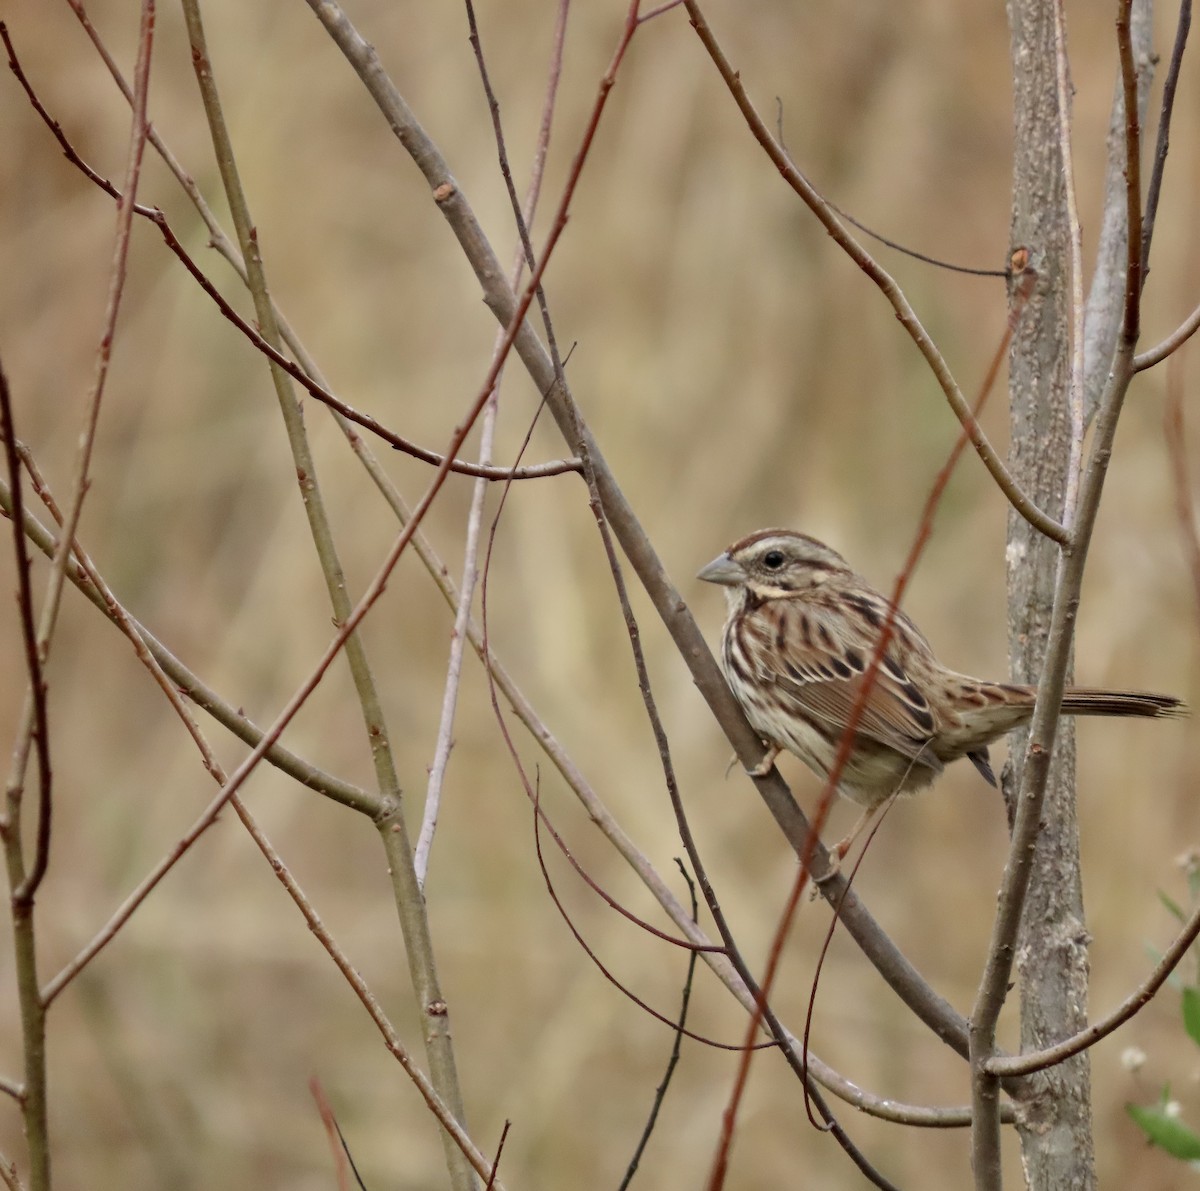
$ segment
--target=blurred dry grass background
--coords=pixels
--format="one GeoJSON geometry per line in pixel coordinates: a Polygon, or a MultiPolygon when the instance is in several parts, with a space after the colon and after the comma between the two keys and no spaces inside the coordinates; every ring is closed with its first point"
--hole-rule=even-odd
{"type": "MultiPolygon", "coordinates": [[[[796,525],[832,542],[881,586],[891,582],[957,426],[889,309],[829,243],[754,146],[680,11],[643,28],[623,69],[547,287],[577,396],[675,578],[715,636],[723,608],[688,577],[733,537],[767,523],[796,525]]],[[[51,1016],[51,1091],[60,1186],[331,1187],[327,1146],[305,1084],[321,1077],[370,1188],[442,1186],[441,1147],[426,1111],[235,821],[227,818],[200,843],[51,1016]]],[[[329,615],[263,363],[188,280],[148,227],[139,225],[81,537],[121,599],[198,673],[261,723],[270,720],[329,640],[329,615]]],[[[495,327],[419,177],[304,4],[209,2],[209,39],[275,295],[343,398],[438,450],[485,372],[495,327]]],[[[510,1187],[615,1187],[644,1120],[672,1038],[602,979],[571,939],[541,886],[527,803],[499,738],[479,666],[469,658],[428,898],[474,1137],[487,1150],[513,1120],[501,1172],[510,1187]]],[[[714,3],[709,15],[763,110],[780,98],[790,150],[832,199],[892,236],[953,261],[998,267],[1008,250],[1009,46],[1002,7],[853,0],[839,7],[714,3]]],[[[606,568],[578,480],[568,476],[514,487],[500,527],[489,592],[494,647],[625,825],[666,873],[680,851],[606,568]]],[[[44,973],[67,961],[213,793],[193,748],[119,636],[72,594],[49,667],[58,821],[39,925],[44,973]]],[[[7,74],[0,86],[0,327],[20,431],[60,492],[66,489],[102,311],[114,208],[67,164],[7,74]]],[[[1096,1014],[1125,994],[1171,929],[1156,890],[1184,896],[1174,857],[1197,841],[1194,726],[1082,724],[1078,738],[1096,1014]]],[[[1196,622],[1162,455],[1162,371],[1138,380],[1118,443],[1078,628],[1078,679],[1195,694],[1196,622]]],[[[1001,806],[966,767],[890,816],[858,878],[864,898],[925,975],[963,1012],[971,1006],[1006,846],[1001,806]]],[[[724,772],[728,751],[644,600],[643,634],[696,834],[748,959],[761,963],[795,860],[747,783],[724,772]]],[[[263,767],[248,801],[416,1051],[420,1041],[382,856],[369,826],[263,767]]],[[[461,6],[357,0],[347,8],[436,140],[506,261],[514,240],[461,6]]],[[[971,456],[954,478],[908,604],[949,665],[998,676],[1005,671],[1002,500],[971,456]]],[[[944,1104],[965,1101],[964,1066],[907,1013],[850,944],[836,939],[822,980],[814,1033],[816,1050],[867,1089],[899,1099],[944,1104]]],[[[452,617],[413,558],[406,558],[365,628],[415,822],[432,754],[452,617]]],[[[1142,1145],[1121,1108],[1168,1080],[1200,1124],[1196,1074],[1167,991],[1125,1032],[1094,1051],[1098,1159],[1108,1187],[1170,1188],[1178,1170],[1142,1145]],[[1129,1042],[1151,1055],[1137,1081],[1117,1061],[1129,1042]]],[[[114,179],[123,165],[128,112],[64,3],[14,3],[6,16],[30,77],[83,156],[114,179]]],[[[730,1186],[860,1187],[841,1152],[806,1124],[797,1083],[767,1054],[756,1061],[730,1186]]],[[[1155,341],[1196,301],[1197,91],[1193,72],[1183,83],[1143,325],[1155,341]]],[[[735,1059],[689,1044],[640,1175],[641,1187],[695,1186],[708,1167],[735,1059]]],[[[479,16],[519,183],[530,157],[553,16],[551,3],[483,0],[479,16]]],[[[975,388],[1004,324],[1002,283],[943,273],[883,252],[969,392],[975,388]]],[[[324,412],[310,404],[308,420],[353,592],[363,589],[396,529],[324,412]]],[[[685,958],[612,915],[555,860],[551,866],[576,922],[619,976],[666,1013],[676,1005],[685,958]]],[[[1108,9],[1075,3],[1070,10],[1080,191],[1091,234],[1115,60],[1108,9]]],[[[151,118],[213,201],[219,193],[177,9],[160,11],[151,118]]],[[[574,8],[544,209],[552,207],[621,20],[617,4],[574,8]]],[[[854,1136],[896,1183],[935,1191],[967,1185],[967,1135],[910,1131],[843,1113],[854,1136]]],[[[284,739],[304,757],[365,784],[371,771],[348,674],[337,666],[284,739]]],[[[549,775],[542,796],[579,856],[612,893],[653,916],[648,898],[549,775]]],[[[827,913],[804,907],[777,992],[782,1017],[799,1025],[827,913]]],[[[225,290],[247,305],[162,167],[149,156],[141,197],[162,206],[225,290]]],[[[470,481],[453,479],[426,525],[448,564],[457,569],[470,481]]],[[[693,1026],[725,1040],[741,1038],[743,1014],[701,968],[693,1026]]],[[[9,739],[23,691],[13,616],[0,617],[0,739],[9,739]]],[[[511,459],[535,404],[527,378],[508,369],[497,454],[511,459]]],[[[97,0],[90,12],[120,61],[131,69],[137,6],[97,0]]],[[[8,949],[0,957],[0,1071],[21,1068],[8,949]]],[[[396,455],[388,469],[414,500],[430,470],[396,455]]],[[[0,1148],[22,1153],[17,1112],[0,1110],[0,1148]]],[[[563,454],[552,428],[538,428],[530,458],[563,454]]],[[[1007,419],[998,393],[985,422],[1002,443],[1007,419]]],[[[798,765],[786,770],[807,803],[817,785],[798,765]]],[[[0,591],[14,589],[8,548],[0,552],[0,591]]],[[[243,751],[211,727],[225,761],[243,751]]]]}

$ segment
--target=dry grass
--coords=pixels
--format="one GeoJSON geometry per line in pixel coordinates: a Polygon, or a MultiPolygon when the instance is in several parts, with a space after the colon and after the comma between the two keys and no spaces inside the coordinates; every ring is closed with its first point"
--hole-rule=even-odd
{"type": "MultiPolygon", "coordinates": [[[[581,404],[673,574],[716,634],[719,598],[686,578],[731,539],[764,523],[794,524],[832,542],[882,586],[894,576],[956,424],[890,311],[807,217],[750,140],[679,11],[642,30],[625,67],[547,287],[581,404]]],[[[330,1161],[306,1079],[322,1077],[369,1187],[441,1185],[442,1153],[431,1119],[232,817],[202,842],[51,1016],[55,1157],[62,1186],[331,1187],[330,1161]]],[[[329,640],[329,615],[264,367],[143,226],[138,228],[82,538],[123,601],[210,683],[265,723],[329,640]]],[[[304,5],[209,3],[209,35],[275,295],[343,397],[418,441],[439,448],[485,372],[494,326],[417,175],[304,5]]],[[[672,1039],[597,975],[563,928],[536,873],[529,808],[495,729],[480,668],[470,659],[428,897],[474,1136],[488,1150],[512,1119],[502,1172],[509,1186],[614,1187],[636,1139],[672,1039]]],[[[717,4],[710,13],[762,107],[781,97],[791,152],[836,201],[893,236],[951,260],[1000,265],[1008,235],[1008,42],[1002,14],[928,0],[903,6],[858,1],[830,16],[821,6],[717,4]]],[[[64,963],[212,794],[193,749],[117,634],[71,596],[49,668],[58,814],[50,877],[39,904],[43,970],[64,963]]],[[[616,813],[665,872],[679,849],[606,570],[578,480],[569,476],[514,488],[500,530],[490,586],[495,647],[616,813]]],[[[0,325],[20,430],[55,485],[66,486],[104,298],[113,206],[73,172],[8,77],[0,86],[0,325]]],[[[1083,831],[1097,1012],[1123,996],[1171,929],[1155,891],[1184,888],[1172,859],[1196,841],[1194,732],[1185,723],[1079,729],[1083,831]]],[[[1196,617],[1173,521],[1160,429],[1162,378],[1139,380],[1114,461],[1079,626],[1078,678],[1195,694],[1196,617]]],[[[968,769],[890,815],[859,878],[866,901],[930,980],[963,1011],[973,1000],[1005,850],[1000,805],[968,769]]],[[[795,861],[745,781],[723,775],[727,750],[649,609],[644,636],[693,823],[721,898],[753,964],[761,961],[795,861]]],[[[368,826],[264,768],[246,795],[317,905],[414,1047],[420,1040],[381,852],[368,826]]],[[[432,134],[507,260],[513,236],[460,8],[362,1],[351,12],[432,134]]],[[[977,461],[967,457],[952,485],[909,606],[950,665],[1002,675],[1004,504],[977,461]]],[[[852,946],[836,941],[820,988],[816,1047],[863,1087],[904,1100],[956,1104],[967,1097],[964,1066],[907,1015],[852,946]]],[[[433,748],[451,617],[414,560],[406,559],[365,629],[415,818],[433,748]]],[[[1093,1062],[1100,1172],[1107,1186],[1169,1187],[1176,1168],[1145,1150],[1120,1108],[1168,1079],[1200,1122],[1193,1072],[1169,991],[1093,1062]],[[1152,1055],[1139,1085],[1117,1063],[1130,1040],[1152,1055]]],[[[104,174],[120,176],[128,116],[65,5],[42,3],[8,17],[28,73],[79,149],[104,174]]],[[[834,1144],[805,1125],[798,1086],[779,1060],[759,1057],[733,1160],[738,1188],[861,1186],[834,1144]]],[[[695,1187],[708,1167],[733,1065],[731,1055],[688,1045],[639,1185],[695,1187]]],[[[887,257],[970,392],[1004,325],[1003,286],[887,257]]],[[[517,170],[527,164],[551,22],[550,6],[508,1],[480,13],[517,170]]],[[[1152,341],[1193,303],[1196,262],[1183,259],[1198,112],[1193,84],[1182,91],[1145,324],[1152,341]]],[[[366,583],[396,529],[322,409],[307,415],[353,592],[366,583]]],[[[667,1013],[675,1006],[685,959],[613,916],[557,862],[553,871],[579,926],[621,977],[667,1013]]],[[[150,111],[157,127],[215,200],[218,186],[176,8],[161,11],[150,111]]],[[[1108,17],[1080,10],[1072,34],[1084,230],[1092,230],[1115,56],[1108,17]]],[[[617,5],[575,9],[547,193],[556,195],[617,28],[617,5]]],[[[921,1134],[846,1115],[859,1142],[901,1186],[960,1189],[968,1178],[966,1134],[921,1134]]],[[[371,770],[347,673],[335,667],[285,741],[318,764],[366,784],[371,770]]],[[[642,912],[650,902],[550,777],[545,802],[597,879],[642,912]]],[[[801,1021],[825,910],[805,906],[778,989],[784,1020],[801,1021]]],[[[229,294],[238,292],[160,167],[150,166],[142,196],[164,207],[229,294]]],[[[0,617],[0,739],[9,739],[22,696],[14,618],[0,617]]],[[[430,536],[455,567],[470,482],[455,478],[434,510],[430,536]]],[[[723,1039],[740,1038],[743,1014],[702,972],[694,1025],[723,1039]]],[[[506,386],[498,456],[510,459],[533,411],[529,382],[513,367],[506,386]]],[[[92,16],[126,64],[137,27],[128,6],[104,2],[92,16]]],[[[18,1072],[20,1048],[12,991],[0,998],[0,1072],[18,1072]]],[[[414,499],[429,470],[397,455],[388,469],[414,499]]],[[[18,1114],[0,1109],[0,1149],[22,1153],[18,1114]]],[[[564,453],[551,428],[538,429],[532,458],[564,453]]],[[[994,401],[987,427],[1002,442],[1006,413],[994,401]]],[[[0,551],[0,591],[14,588],[8,549],[0,551]]],[[[242,752],[212,728],[224,759],[242,752]]],[[[803,799],[816,782],[789,770],[803,799]]]]}

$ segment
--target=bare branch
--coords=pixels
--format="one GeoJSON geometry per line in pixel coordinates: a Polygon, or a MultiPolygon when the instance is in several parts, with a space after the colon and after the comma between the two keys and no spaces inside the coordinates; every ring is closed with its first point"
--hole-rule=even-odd
{"type": "MultiPolygon", "coordinates": [[[[999,1075],[1021,1076],[1052,1066],[1088,1048],[1112,1032],[1134,1015],[1154,996],[1200,935],[1200,907],[1198,907],[1150,973],[1128,997],[1106,1017],[1058,1044],[1036,1052],[991,1059],[987,1065],[990,1072],[999,1075]]],[[[1175,486],[1176,510],[1187,548],[1197,603],[1200,608],[1200,538],[1191,501],[1183,436],[1182,386],[1174,383],[1170,386],[1167,415],[1168,443],[1175,486]]]]}
{"type": "Polygon", "coordinates": [[[15,1163],[5,1155],[0,1154],[0,1177],[7,1191],[24,1191],[24,1186],[17,1172],[15,1163]]]}
{"type": "MultiPolygon", "coordinates": [[[[276,850],[240,799],[232,798],[232,805],[250,835],[304,917],[308,927],[347,981],[374,1022],[392,1055],[397,1059],[456,1148],[481,1178],[494,1178],[493,1166],[475,1145],[460,1123],[458,1116],[439,1095],[433,1083],[413,1058],[362,977],[330,933],[276,850]]],[[[493,1180],[491,1186],[502,1189],[502,1184],[493,1180]]]]}
{"type": "Polygon", "coordinates": [[[1023,1076],[1055,1065],[1089,1048],[1124,1024],[1148,1003],[1170,976],[1200,935],[1200,906],[1193,912],[1176,938],[1146,978],[1108,1015],[1085,1029],[1055,1045],[1039,1051],[994,1058],[987,1062],[988,1071],[997,1076],[1023,1076]]]}
{"type": "MultiPolygon", "coordinates": [[[[680,1058],[684,1028],[690,1003],[697,959],[697,953],[691,952],[687,963],[676,1032],[664,1074],[656,1089],[647,1120],[617,1191],[626,1191],[636,1173],[642,1156],[653,1132],[662,1104],[680,1058]]],[[[676,863],[688,888],[690,899],[691,916],[694,923],[698,921],[698,904],[695,891],[695,885],[683,862],[677,859],[676,863]]]]}
{"type": "Polygon", "coordinates": [[[485,1191],[491,1191],[495,1187],[500,1161],[511,1126],[511,1121],[506,1118],[499,1140],[485,1187],[485,1191]]]}
{"type": "Polygon", "coordinates": [[[1186,342],[1200,327],[1200,306],[1197,306],[1175,332],[1154,347],[1133,358],[1133,372],[1139,372],[1156,365],[1168,357],[1186,342]]]}
{"type": "Polygon", "coordinates": [[[1141,129],[1137,101],[1137,84],[1138,78],[1131,32],[1131,10],[1133,0],[1119,0],[1116,27],[1125,112],[1126,169],[1126,219],[1128,230],[1128,257],[1125,275],[1125,300],[1121,336],[1131,355],[1140,333],[1140,306],[1143,277],[1143,237],[1141,183],[1141,129]]]}
{"type": "Polygon", "coordinates": [[[831,208],[797,169],[755,109],[741,81],[739,72],[733,68],[703,15],[696,0],[685,0],[692,24],[726,84],[752,132],[783,177],[808,206],[834,240],[881,291],[895,310],[897,317],[928,364],[973,447],[1014,509],[1040,532],[1060,544],[1068,539],[1067,529],[1037,507],[1020,488],[970,413],[970,408],[946,362],[894,279],[838,221],[831,208]]]}
{"type": "MultiPolygon", "coordinates": [[[[441,465],[444,457],[409,440],[346,403],[264,338],[257,329],[240,316],[182,246],[160,208],[134,203],[133,212],[155,224],[167,245],[222,313],[255,348],[300,384],[317,400],[346,419],[368,430],[397,450],[433,465],[441,465]]],[[[0,21],[0,37],[9,52],[9,65],[36,111],[56,138],[68,160],[105,193],[119,201],[123,193],[85,162],[72,145],[59,123],[51,117],[24,74],[6,28],[0,21]]],[[[525,480],[580,472],[579,460],[571,459],[528,465],[517,469],[482,465],[455,459],[450,468],[456,473],[494,481],[525,480]]],[[[216,247],[232,260],[235,252],[222,233],[216,247]]],[[[156,145],[169,163],[173,160],[165,146],[154,136],[156,145]]],[[[181,182],[191,179],[180,170],[181,182]]]]}
{"type": "MultiPolygon", "coordinates": [[[[42,656],[34,620],[29,559],[23,525],[23,489],[20,475],[18,449],[11,397],[6,375],[0,363],[0,425],[13,508],[11,516],[17,583],[17,605],[28,680],[25,706],[22,717],[36,742],[40,812],[38,850],[39,861],[28,878],[19,878],[17,888],[28,889],[26,896],[31,899],[37,887],[32,877],[44,874],[48,855],[52,778],[45,682],[42,667],[42,656]]],[[[5,791],[5,805],[0,824],[0,834],[13,837],[5,843],[17,850],[13,860],[20,866],[21,842],[19,835],[20,811],[25,775],[15,764],[5,791]]],[[[27,756],[28,738],[19,735],[14,757],[27,756]]]]}
{"type": "MultiPolygon", "coordinates": [[[[1115,1010],[1100,1021],[1055,1045],[1036,1052],[992,1059],[987,1063],[988,1071],[998,1075],[1022,1076],[1052,1066],[1088,1048],[1115,1030],[1135,1014],[1151,999],[1177,966],[1200,934],[1200,907],[1197,907],[1149,975],[1115,1010]]],[[[1200,608],[1200,537],[1191,500],[1183,432],[1183,405],[1181,384],[1170,385],[1166,418],[1168,443],[1175,485],[1176,511],[1187,548],[1197,603],[1200,608]]]]}
{"type": "MultiPolygon", "coordinates": [[[[120,604],[77,539],[73,546],[76,563],[69,567],[67,576],[79,591],[116,624],[125,619],[162,669],[189,698],[240,739],[253,746],[262,738],[262,730],[208,686],[120,604]]],[[[267,760],[305,786],[361,813],[373,816],[379,809],[379,797],[322,770],[276,744],[267,754],[267,760]]],[[[24,517],[24,533],[47,557],[53,558],[59,540],[26,510],[24,517]]],[[[61,515],[27,450],[18,443],[18,450],[36,491],[57,521],[61,522],[61,515]]],[[[11,492],[0,482],[0,509],[13,516],[11,492]]]]}
{"type": "MultiPolygon", "coordinates": [[[[154,0],[143,0],[132,103],[132,121],[122,198],[118,200],[117,223],[103,325],[96,358],[92,388],[87,401],[70,501],[65,519],[66,529],[49,573],[39,629],[39,651],[44,659],[48,653],[55,626],[73,537],[80,518],[89,483],[90,464],[127,272],[132,220],[147,136],[146,108],[155,19],[154,0]]],[[[42,791],[43,804],[40,809],[37,846],[34,867],[14,895],[20,899],[31,898],[44,875],[48,858],[51,808],[48,787],[42,791]]],[[[10,54],[10,65],[16,65],[10,44],[5,36],[10,54]]]]}
{"type": "MultiPolygon", "coordinates": [[[[1192,7],[1191,0],[1181,0],[1170,61],[1164,83],[1154,157],[1147,193],[1142,228],[1142,274],[1143,286],[1148,275],[1150,249],[1155,227],[1159,198],[1169,150],[1170,131],[1178,82],[1190,27],[1192,7]]],[[[1149,56],[1148,49],[1139,46],[1136,26],[1140,16],[1142,24],[1149,25],[1151,15],[1149,4],[1134,9],[1134,51],[1136,57],[1149,56]]]]}

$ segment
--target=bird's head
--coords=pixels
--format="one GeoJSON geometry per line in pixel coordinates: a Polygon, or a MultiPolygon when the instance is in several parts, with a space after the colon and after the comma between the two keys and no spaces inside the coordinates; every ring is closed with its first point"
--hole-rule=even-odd
{"type": "Polygon", "coordinates": [[[846,561],[835,551],[807,535],[784,529],[765,529],[737,541],[698,572],[697,579],[729,587],[731,600],[743,592],[758,600],[785,598],[819,586],[834,575],[847,575],[851,573],[846,561]]]}

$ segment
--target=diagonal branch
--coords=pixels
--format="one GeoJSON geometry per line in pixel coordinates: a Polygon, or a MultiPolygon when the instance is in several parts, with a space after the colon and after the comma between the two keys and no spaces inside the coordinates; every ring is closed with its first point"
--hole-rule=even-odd
{"type": "MultiPolygon", "coordinates": [[[[763,758],[763,746],[733,697],[692,614],[671,579],[587,425],[569,401],[569,389],[557,383],[553,363],[533,328],[522,320],[529,303],[520,302],[504,282],[501,265],[442,154],[424,130],[379,63],[378,56],[332,0],[308,0],[332,38],[362,80],[398,139],[426,178],[434,200],[477,276],[487,305],[502,324],[517,327],[513,345],[573,450],[576,436],[589,453],[605,513],[617,539],[690,670],[695,683],[744,766],[750,770],[763,758]]],[[[845,898],[841,913],[845,927],[887,982],[920,1019],[959,1054],[967,1055],[967,1021],[927,984],[873,918],[853,890],[845,898]]],[[[754,781],[759,793],[797,854],[806,846],[810,826],[782,777],[776,770],[754,781]]],[[[833,903],[845,893],[845,879],[837,875],[821,882],[822,894],[833,903]]],[[[813,869],[819,879],[829,870],[829,854],[818,842],[813,869]]]]}

